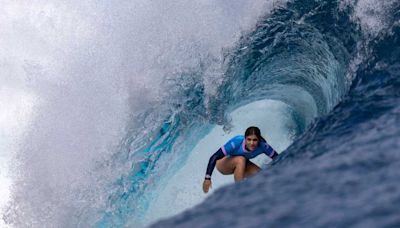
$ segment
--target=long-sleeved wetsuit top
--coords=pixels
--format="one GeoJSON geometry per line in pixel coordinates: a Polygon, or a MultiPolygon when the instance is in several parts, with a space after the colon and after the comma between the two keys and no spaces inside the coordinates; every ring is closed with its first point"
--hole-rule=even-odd
{"type": "Polygon", "coordinates": [[[216,164],[216,161],[226,156],[244,156],[247,160],[255,157],[262,153],[266,154],[268,156],[272,159],[278,155],[278,154],[268,143],[263,141],[259,142],[257,148],[252,151],[247,150],[245,146],[245,137],[242,135],[238,135],[231,139],[216,152],[212,155],[207,166],[206,179],[210,179],[216,164]]]}

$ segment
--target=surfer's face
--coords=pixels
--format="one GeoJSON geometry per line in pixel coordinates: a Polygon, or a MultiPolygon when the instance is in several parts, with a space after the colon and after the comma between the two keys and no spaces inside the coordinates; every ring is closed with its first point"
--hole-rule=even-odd
{"type": "Polygon", "coordinates": [[[251,151],[257,148],[259,141],[259,140],[256,135],[250,135],[246,137],[246,144],[247,148],[251,151]]]}

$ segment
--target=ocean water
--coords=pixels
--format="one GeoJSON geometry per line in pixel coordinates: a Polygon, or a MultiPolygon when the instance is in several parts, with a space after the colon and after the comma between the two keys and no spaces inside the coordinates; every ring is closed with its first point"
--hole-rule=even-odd
{"type": "Polygon", "coordinates": [[[36,1],[25,4],[5,0],[0,13],[0,77],[0,134],[1,226],[12,227],[319,227],[400,227],[400,179],[400,2],[394,0],[382,1],[363,0],[319,1],[199,1],[124,1],[117,4],[104,1],[36,1]],[[231,136],[242,133],[250,125],[259,125],[264,136],[280,154],[274,162],[260,155],[255,162],[263,168],[260,173],[239,183],[233,183],[233,177],[213,173],[213,190],[207,194],[202,193],[201,186],[209,156],[231,136]]]}

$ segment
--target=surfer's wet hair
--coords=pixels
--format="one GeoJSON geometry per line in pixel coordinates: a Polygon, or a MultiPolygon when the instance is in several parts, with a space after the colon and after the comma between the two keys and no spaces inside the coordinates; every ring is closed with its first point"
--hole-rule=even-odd
{"type": "Polygon", "coordinates": [[[266,142],[266,140],[261,136],[261,132],[259,128],[255,126],[251,126],[247,128],[245,132],[245,137],[249,136],[250,135],[255,135],[261,143],[262,142],[266,142]]]}

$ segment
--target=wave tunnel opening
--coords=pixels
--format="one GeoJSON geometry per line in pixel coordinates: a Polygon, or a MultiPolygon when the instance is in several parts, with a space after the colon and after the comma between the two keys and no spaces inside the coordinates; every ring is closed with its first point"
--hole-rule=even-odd
{"type": "MultiPolygon", "coordinates": [[[[193,149],[187,159],[175,173],[169,177],[167,181],[157,190],[157,194],[150,204],[149,208],[144,217],[144,224],[149,224],[159,219],[175,215],[201,202],[215,191],[222,186],[233,183],[233,176],[225,176],[215,171],[213,177],[213,187],[207,195],[202,192],[201,185],[209,157],[222,145],[233,136],[243,134],[245,129],[250,126],[258,126],[264,137],[279,153],[288,147],[298,132],[298,125],[293,121],[291,108],[282,102],[273,100],[266,99],[249,103],[234,110],[229,114],[232,128],[228,133],[224,131],[223,126],[216,126],[212,127],[208,134],[201,138],[193,149]]],[[[261,155],[251,160],[260,167],[264,167],[271,160],[267,156],[261,155]]]]}

